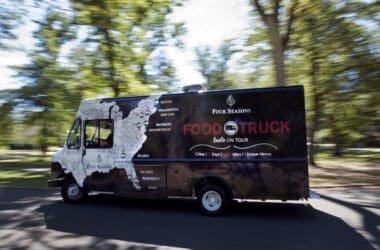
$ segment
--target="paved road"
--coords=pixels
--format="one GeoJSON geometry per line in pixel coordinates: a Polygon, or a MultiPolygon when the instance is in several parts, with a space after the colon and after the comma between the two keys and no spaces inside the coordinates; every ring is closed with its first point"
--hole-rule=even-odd
{"type": "Polygon", "coordinates": [[[190,201],[149,201],[129,200],[104,196],[92,196],[84,203],[76,205],[69,205],[62,202],[58,194],[48,190],[0,188],[0,249],[104,249],[172,249],[176,248],[195,249],[332,249],[379,249],[380,211],[380,188],[362,188],[335,190],[317,190],[323,199],[313,201],[307,206],[301,204],[263,203],[236,204],[229,213],[222,217],[214,218],[200,215],[195,204],[190,201]]]}

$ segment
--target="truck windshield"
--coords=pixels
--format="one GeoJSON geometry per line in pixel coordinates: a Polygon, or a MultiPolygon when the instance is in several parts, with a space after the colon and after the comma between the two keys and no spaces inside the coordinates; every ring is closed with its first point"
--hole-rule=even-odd
{"type": "Polygon", "coordinates": [[[70,149],[76,149],[80,148],[81,140],[81,118],[80,120],[79,118],[75,120],[68,136],[67,141],[67,147],[70,149]]]}

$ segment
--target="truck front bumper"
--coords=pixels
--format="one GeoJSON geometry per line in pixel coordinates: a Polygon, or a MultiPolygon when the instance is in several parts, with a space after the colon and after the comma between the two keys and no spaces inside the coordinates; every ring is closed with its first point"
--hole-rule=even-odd
{"type": "Polygon", "coordinates": [[[48,188],[61,187],[63,184],[64,178],[58,178],[60,179],[56,179],[48,180],[47,183],[48,188]]]}

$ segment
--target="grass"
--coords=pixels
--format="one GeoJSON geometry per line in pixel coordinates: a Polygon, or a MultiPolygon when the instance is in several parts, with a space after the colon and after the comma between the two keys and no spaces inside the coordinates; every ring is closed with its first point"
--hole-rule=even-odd
{"type": "Polygon", "coordinates": [[[346,186],[369,185],[376,185],[380,186],[380,170],[374,166],[370,168],[361,166],[356,166],[356,169],[351,168],[347,168],[341,163],[338,165],[323,165],[323,167],[313,168],[315,167],[309,167],[309,173],[310,177],[309,179],[311,188],[325,187],[334,186],[346,186]]]}
{"type": "Polygon", "coordinates": [[[362,163],[376,163],[380,164],[380,148],[363,148],[359,149],[355,148],[351,148],[343,149],[342,151],[342,155],[340,156],[332,156],[333,149],[323,148],[319,148],[315,156],[316,161],[332,161],[339,162],[362,163]]]}
{"type": "Polygon", "coordinates": [[[49,175],[48,171],[42,172],[18,171],[20,170],[0,170],[0,186],[25,187],[46,187],[47,180],[49,175]]]}
{"type": "Polygon", "coordinates": [[[342,150],[342,155],[338,157],[331,156],[332,149],[324,148],[319,148],[319,149],[315,157],[317,166],[309,166],[310,184],[311,187],[338,186],[363,185],[380,185],[380,148],[349,148],[342,150]]]}
{"type": "Polygon", "coordinates": [[[10,150],[0,149],[0,186],[23,187],[45,187],[49,176],[50,164],[50,156],[46,155],[46,157],[37,151],[27,150],[10,150]]]}

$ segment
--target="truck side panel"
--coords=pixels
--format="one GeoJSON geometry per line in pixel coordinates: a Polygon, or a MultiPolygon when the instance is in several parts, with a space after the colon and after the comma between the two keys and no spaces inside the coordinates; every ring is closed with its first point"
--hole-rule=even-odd
{"type": "Polygon", "coordinates": [[[192,196],[194,182],[200,178],[211,175],[218,176],[226,181],[233,194],[233,198],[252,199],[267,199],[296,200],[308,197],[309,189],[306,162],[231,162],[217,163],[172,163],[167,165],[167,192],[168,196],[192,196]]]}

